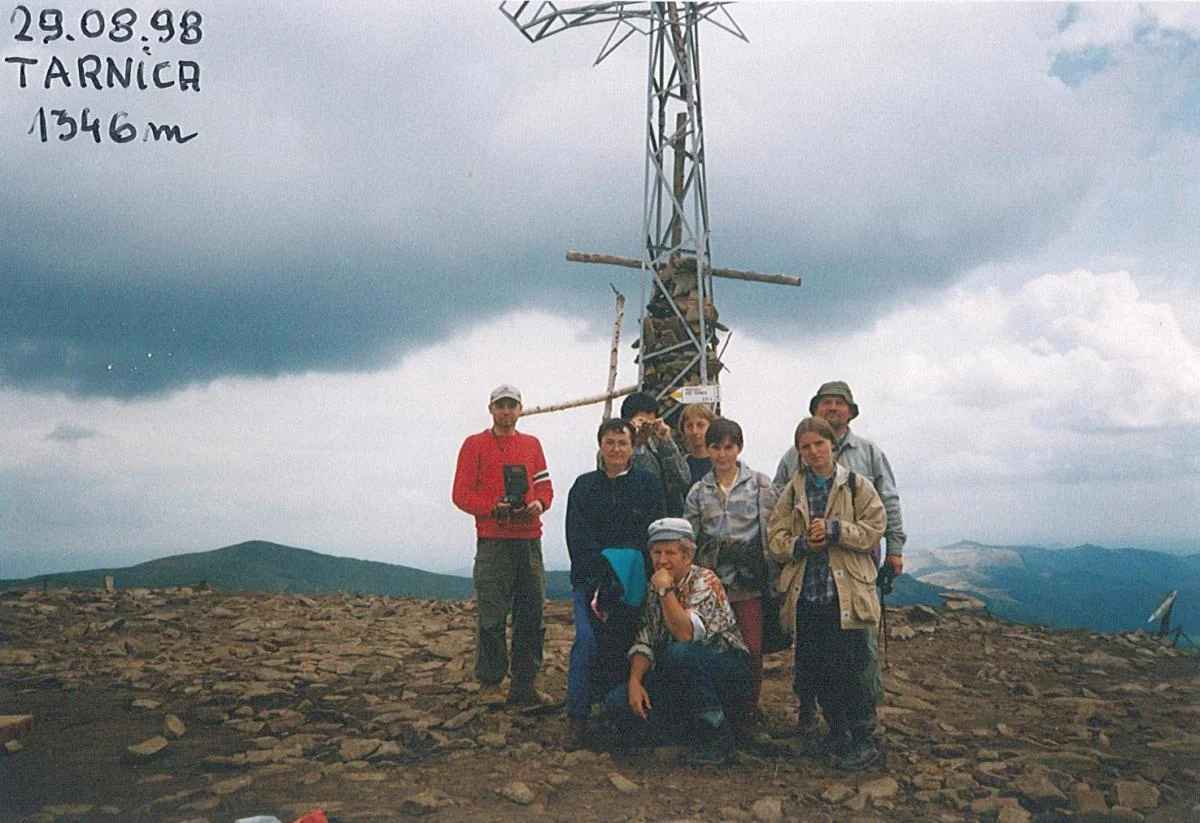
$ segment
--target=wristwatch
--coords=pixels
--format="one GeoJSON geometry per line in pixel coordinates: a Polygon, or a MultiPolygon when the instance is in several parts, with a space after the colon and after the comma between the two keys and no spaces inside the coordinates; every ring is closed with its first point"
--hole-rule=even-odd
{"type": "Polygon", "coordinates": [[[666,594],[675,590],[672,586],[668,588],[657,588],[656,592],[659,598],[665,597],[666,594]]]}

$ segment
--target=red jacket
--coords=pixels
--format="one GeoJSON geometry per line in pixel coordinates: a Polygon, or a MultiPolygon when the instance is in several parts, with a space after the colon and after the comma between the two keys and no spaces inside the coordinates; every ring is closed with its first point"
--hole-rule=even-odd
{"type": "Polygon", "coordinates": [[[490,428],[466,438],[459,452],[452,494],[453,503],[462,510],[475,516],[477,536],[481,538],[539,538],[542,534],[540,517],[513,517],[501,522],[494,517],[493,511],[499,499],[504,496],[503,465],[522,464],[526,467],[530,486],[525,503],[540,501],[544,511],[550,507],[553,497],[552,485],[540,443],[536,437],[518,432],[508,436],[497,436],[490,428]]]}

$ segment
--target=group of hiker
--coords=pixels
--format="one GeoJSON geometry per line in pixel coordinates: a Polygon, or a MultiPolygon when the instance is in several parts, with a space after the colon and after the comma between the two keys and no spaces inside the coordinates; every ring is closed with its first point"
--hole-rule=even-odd
{"type": "MultiPolygon", "coordinates": [[[[769,741],[760,699],[764,653],[793,648],[797,727],[785,731],[805,738],[805,752],[852,771],[879,760],[875,707],[882,694],[877,631],[881,606],[875,583],[881,562],[889,575],[901,572],[905,538],[894,476],[883,451],[848,428],[859,412],[848,384],[837,380],[819,387],[772,479],[741,461],[745,438],[741,426],[699,403],[685,406],[678,417],[679,436],[659,417],[656,398],[640,391],[625,398],[618,417],[603,421],[597,432],[597,469],[577,477],[568,496],[566,519],[575,633],[569,660],[563,747],[572,750],[595,742],[592,706],[600,702],[620,744],[674,737],[691,744],[686,762],[717,765],[730,761],[737,744],[769,741]],[[819,713],[828,727],[821,736],[819,713]]],[[[552,505],[553,489],[540,443],[516,428],[523,407],[520,391],[502,384],[488,397],[493,426],[467,438],[459,453],[453,488],[453,502],[476,519],[477,543],[473,574],[478,604],[476,674],[483,705],[549,706],[557,702],[534,684],[542,662],[544,581],[540,515],[552,505]],[[510,658],[505,633],[510,612],[513,626],[510,658]]]]}

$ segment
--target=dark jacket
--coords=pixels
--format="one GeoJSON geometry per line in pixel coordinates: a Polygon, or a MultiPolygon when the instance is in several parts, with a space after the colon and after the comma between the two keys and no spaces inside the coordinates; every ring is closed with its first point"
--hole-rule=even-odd
{"type": "Polygon", "coordinates": [[[606,548],[626,547],[639,549],[646,557],[647,531],[650,523],[664,516],[664,502],[662,484],[650,472],[634,468],[612,480],[601,470],[591,471],[579,476],[570,490],[566,515],[566,540],[571,562],[571,581],[573,586],[583,586],[601,551],[606,548]]]}

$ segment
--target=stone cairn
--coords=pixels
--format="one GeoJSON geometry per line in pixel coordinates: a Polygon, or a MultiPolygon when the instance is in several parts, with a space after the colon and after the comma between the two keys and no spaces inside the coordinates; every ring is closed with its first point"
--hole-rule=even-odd
{"type": "MultiPolygon", "coordinates": [[[[682,321],[662,291],[656,287],[642,321],[641,338],[632,345],[640,349],[639,360],[643,365],[642,390],[656,395],[683,386],[697,386],[701,383],[699,363],[694,345],[678,346],[689,342],[689,328],[692,336],[699,339],[701,306],[695,258],[676,256],[659,271],[659,276],[683,317],[682,321]]],[[[718,321],[718,312],[709,293],[703,300],[704,322],[708,340],[702,341],[705,352],[708,384],[716,384],[723,366],[718,355],[718,332],[729,330],[718,321]]],[[[673,420],[680,404],[667,393],[660,402],[659,413],[664,419],[673,420]]]]}

